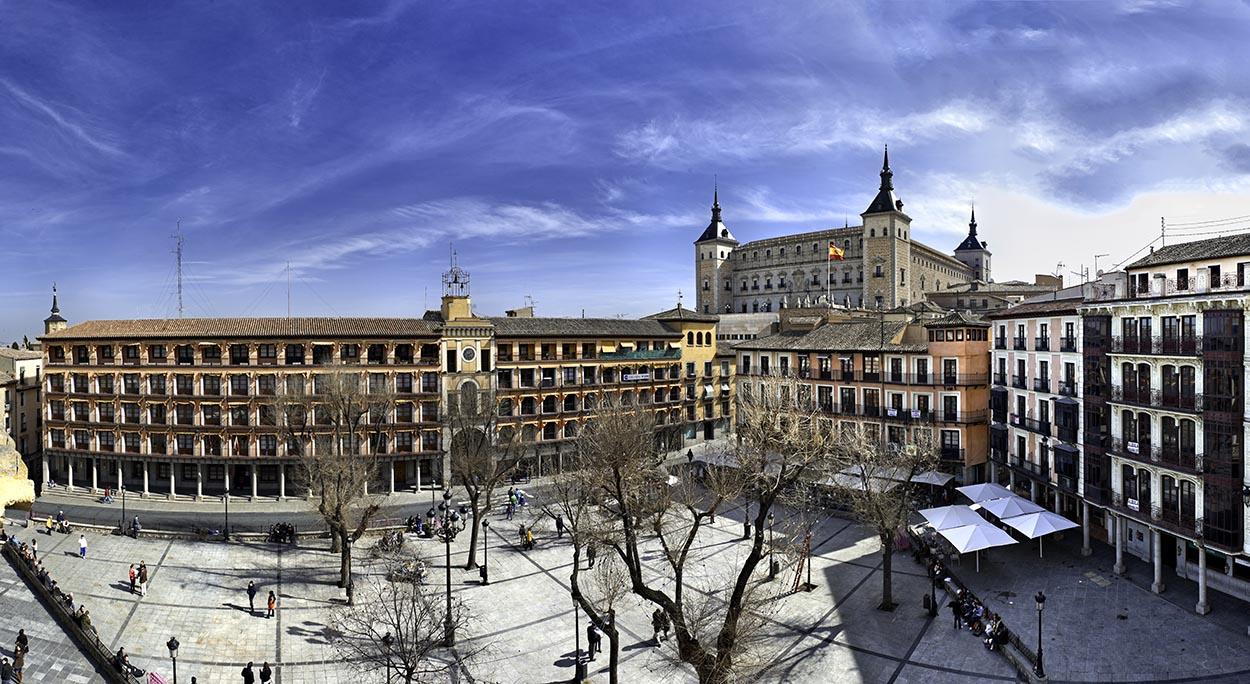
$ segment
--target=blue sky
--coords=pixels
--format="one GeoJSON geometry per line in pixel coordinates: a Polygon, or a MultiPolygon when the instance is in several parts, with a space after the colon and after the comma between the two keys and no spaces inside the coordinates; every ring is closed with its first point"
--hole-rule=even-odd
{"type": "Polygon", "coordinates": [[[291,263],[293,312],[305,315],[415,315],[436,303],[451,241],[471,274],[476,307],[495,314],[532,294],[542,315],[639,315],[666,308],[693,286],[691,242],[706,224],[713,176],[718,176],[726,221],[741,240],[852,223],[874,195],[882,145],[889,144],[898,187],[919,239],[951,250],[966,230],[968,202],[976,200],[981,231],[994,253],[997,280],[1076,268],[1104,252],[1103,266],[1129,255],[1158,233],[1159,216],[1179,223],[1250,214],[1250,40],[1250,8],[1229,2],[1198,5],[1168,2],[1004,3],[444,2],[269,2],[65,3],[0,2],[0,340],[38,333],[54,280],[69,320],[173,315],[172,234],[179,219],[186,239],[186,315],[284,315],[287,260],[291,263]]]}

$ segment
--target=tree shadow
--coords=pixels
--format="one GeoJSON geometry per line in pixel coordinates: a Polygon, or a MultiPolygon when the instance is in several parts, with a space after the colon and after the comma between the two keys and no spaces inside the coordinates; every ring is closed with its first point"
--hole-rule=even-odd
{"type": "Polygon", "coordinates": [[[301,626],[289,626],[286,631],[290,636],[303,638],[307,643],[315,645],[328,646],[331,644],[332,640],[337,634],[335,630],[326,625],[312,621],[304,621],[301,626]]]}
{"type": "Polygon", "coordinates": [[[647,648],[656,648],[657,646],[654,639],[645,639],[632,644],[621,647],[622,652],[625,652],[647,648]]]}

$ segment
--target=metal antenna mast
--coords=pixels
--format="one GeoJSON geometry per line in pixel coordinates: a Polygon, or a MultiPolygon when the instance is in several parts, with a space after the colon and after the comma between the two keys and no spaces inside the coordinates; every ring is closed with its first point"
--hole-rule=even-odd
{"type": "Polygon", "coordinates": [[[176,233],[172,236],[175,240],[176,272],[177,308],[179,318],[183,317],[184,308],[183,303],[183,278],[182,267],[183,245],[183,238],[180,228],[180,218],[177,222],[176,233]]]}

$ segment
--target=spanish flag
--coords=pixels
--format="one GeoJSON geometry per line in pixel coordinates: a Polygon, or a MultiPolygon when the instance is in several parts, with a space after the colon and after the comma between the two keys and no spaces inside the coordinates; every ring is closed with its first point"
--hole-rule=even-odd
{"type": "Polygon", "coordinates": [[[844,250],[836,246],[835,242],[830,242],[828,246],[828,261],[839,260],[839,261],[844,260],[845,255],[844,250]]]}

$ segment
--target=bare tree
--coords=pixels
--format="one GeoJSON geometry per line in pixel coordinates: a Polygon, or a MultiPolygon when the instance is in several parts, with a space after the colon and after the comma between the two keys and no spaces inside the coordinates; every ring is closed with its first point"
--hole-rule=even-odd
{"type": "MultiPolygon", "coordinates": [[[[360,591],[361,599],[352,605],[335,607],[331,617],[332,645],[340,657],[354,665],[362,674],[379,676],[384,672],[406,682],[447,682],[448,672],[473,655],[462,650],[453,652],[444,648],[445,607],[438,592],[424,585],[406,581],[388,581],[380,576],[365,580],[360,591]]],[[[454,599],[451,617],[456,628],[467,625],[469,612],[460,599],[454,599]]]]}
{"type": "Polygon", "coordinates": [[[879,609],[889,611],[897,607],[892,597],[892,560],[896,538],[907,524],[911,512],[916,509],[916,487],[912,480],[916,475],[936,468],[937,458],[930,430],[916,429],[912,441],[902,444],[883,443],[878,433],[861,424],[845,424],[835,446],[841,461],[846,467],[835,479],[839,495],[846,500],[857,519],[876,534],[882,556],[882,596],[879,609]]]}
{"type": "MultiPolygon", "coordinates": [[[[465,489],[474,521],[482,520],[493,508],[492,495],[497,486],[516,469],[521,450],[516,433],[499,423],[500,410],[493,392],[479,391],[475,386],[467,383],[454,394],[449,394],[447,419],[452,435],[449,452],[450,469],[453,480],[465,489]]],[[[470,525],[471,534],[465,569],[477,567],[479,525],[470,525]]]]}
{"type": "Polygon", "coordinates": [[[697,487],[684,463],[674,467],[662,463],[654,447],[654,423],[649,413],[609,403],[583,431],[579,444],[584,490],[606,521],[596,529],[595,539],[617,554],[629,575],[631,591],[661,609],[673,625],[678,659],[694,668],[701,683],[719,684],[740,678],[762,665],[762,661],[748,657],[762,621],[758,619],[767,595],[755,573],[765,555],[767,517],[775,505],[803,486],[806,478],[828,471],[830,454],[827,442],[832,430],[822,427],[801,385],[789,378],[766,378],[757,392],[739,393],[738,442],[706,466],[697,487]],[[685,591],[688,571],[702,566],[695,547],[700,529],[712,520],[720,506],[744,497],[751,525],[746,556],[734,567],[716,601],[708,601],[703,593],[685,591]],[[658,542],[667,569],[659,574],[644,570],[642,544],[658,542]]]}
{"type": "Polygon", "coordinates": [[[364,373],[343,367],[331,367],[313,374],[311,388],[303,376],[288,375],[276,395],[270,420],[277,424],[285,440],[288,454],[298,455],[301,471],[300,480],[308,489],[330,533],[332,552],[340,553],[340,575],[338,586],[347,588],[351,599],[352,544],[364,534],[372,518],[380,509],[380,499],[368,493],[368,483],[377,480],[379,471],[376,453],[384,445],[383,428],[394,406],[394,393],[386,386],[366,386],[364,373]]]}

